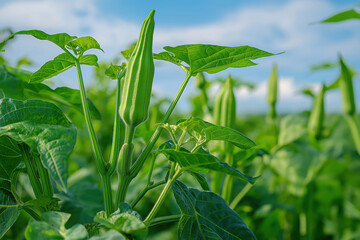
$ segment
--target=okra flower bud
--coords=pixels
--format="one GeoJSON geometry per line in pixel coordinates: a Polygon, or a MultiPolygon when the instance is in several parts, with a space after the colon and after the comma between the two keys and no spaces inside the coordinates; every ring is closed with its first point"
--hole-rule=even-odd
{"type": "Polygon", "coordinates": [[[308,131],[311,136],[315,137],[315,139],[320,139],[323,126],[325,112],[324,107],[324,97],[326,89],[326,85],[323,85],[321,90],[315,98],[314,100],[314,104],[311,112],[308,124],[308,131]]]}
{"type": "Polygon", "coordinates": [[[144,21],[141,30],[139,38],[128,63],[123,86],[121,102],[119,110],[119,113],[121,117],[128,126],[136,127],[148,118],[151,93],[154,74],[154,65],[152,47],[153,42],[154,20],[154,10],[152,10],[148,17],[144,21]]]}
{"type": "Polygon", "coordinates": [[[356,107],[355,102],[353,85],[351,72],[348,68],[343,61],[344,60],[340,57],[341,72],[340,81],[340,86],[342,94],[343,104],[343,110],[345,114],[353,115],[356,111],[356,107]]]}

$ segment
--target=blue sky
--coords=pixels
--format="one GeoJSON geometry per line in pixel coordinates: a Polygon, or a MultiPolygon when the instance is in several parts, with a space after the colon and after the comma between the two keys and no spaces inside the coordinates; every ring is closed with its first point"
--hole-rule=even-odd
{"type": "MultiPolygon", "coordinates": [[[[360,21],[353,20],[337,24],[310,24],[340,11],[354,7],[359,2],[350,0],[280,0],[270,1],[260,0],[256,1],[234,0],[221,1],[217,0],[177,1],[155,0],[151,1],[87,0],[1,0],[0,5],[0,27],[10,27],[15,30],[32,29],[39,29],[49,33],[66,32],[72,35],[80,36],[89,35],[98,40],[105,53],[98,52],[99,60],[109,60],[131,43],[136,40],[143,20],[152,9],[156,10],[156,26],[154,36],[154,52],[160,52],[163,46],[193,43],[205,43],[230,46],[250,45],[273,53],[286,52],[276,56],[257,60],[258,65],[253,67],[227,70],[217,75],[208,75],[209,78],[224,77],[230,74],[256,84],[258,88],[251,92],[245,89],[237,89],[238,109],[240,113],[254,113],[266,111],[266,80],[270,73],[272,64],[276,62],[279,66],[280,84],[279,110],[283,112],[304,110],[310,107],[311,101],[297,92],[304,87],[318,89],[322,82],[328,83],[337,77],[338,70],[324,71],[312,73],[309,69],[310,65],[317,64],[326,61],[335,62],[340,52],[349,65],[360,72],[360,21]]],[[[61,52],[56,46],[23,36],[18,36],[7,48],[4,56],[14,62],[23,56],[31,56],[36,65],[29,70],[35,70],[61,52]]],[[[157,93],[170,97],[174,95],[184,76],[183,72],[171,64],[163,63],[155,71],[154,88],[157,93]]],[[[77,88],[74,70],[56,77],[56,85],[77,88]]],[[[327,106],[332,111],[340,111],[341,105],[338,91],[327,94],[327,106]]],[[[186,106],[186,97],[194,91],[191,82],[180,105],[186,106]]],[[[85,67],[85,77],[89,82],[92,76],[89,68],[85,67]]],[[[359,92],[358,76],[355,83],[359,92]]],[[[218,89],[214,88],[211,93],[216,94],[218,89]]],[[[360,100],[359,93],[356,99],[360,100]]]]}

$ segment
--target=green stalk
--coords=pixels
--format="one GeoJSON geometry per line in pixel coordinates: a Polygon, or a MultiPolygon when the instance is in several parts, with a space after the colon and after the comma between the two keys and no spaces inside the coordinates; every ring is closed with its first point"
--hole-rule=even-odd
{"type": "Polygon", "coordinates": [[[90,140],[92,149],[95,156],[95,160],[97,168],[101,175],[105,175],[106,171],[104,164],[104,161],[100,148],[92,123],[89,109],[85,90],[82,74],[80,66],[80,63],[78,59],[75,59],[75,64],[77,72],[80,91],[81,100],[87,128],[90,136],[90,140]]]}
{"type": "Polygon", "coordinates": [[[149,227],[153,227],[159,225],[167,223],[171,223],[178,222],[181,216],[182,215],[169,215],[171,216],[166,216],[155,218],[153,219],[149,225],[149,227]]]}
{"type": "Polygon", "coordinates": [[[164,180],[159,182],[158,182],[154,184],[147,185],[137,196],[135,200],[130,204],[132,209],[133,208],[136,206],[136,205],[143,197],[148,191],[157,187],[166,183],[166,181],[164,180]]]}
{"type": "Polygon", "coordinates": [[[112,195],[110,182],[110,178],[111,174],[108,174],[105,167],[105,163],[101,151],[92,123],[89,109],[83,79],[79,60],[76,57],[75,64],[77,72],[81,98],[84,115],[86,124],[90,137],[91,146],[95,157],[96,166],[102,178],[103,183],[104,191],[103,190],[104,198],[105,208],[107,215],[110,215],[112,211],[112,195]]]}
{"type": "Polygon", "coordinates": [[[43,166],[41,161],[39,157],[35,157],[36,164],[38,168],[40,174],[40,178],[44,195],[44,196],[48,197],[52,197],[53,195],[53,190],[50,179],[48,170],[43,166]]]}
{"type": "Polygon", "coordinates": [[[23,206],[22,209],[27,213],[34,219],[37,221],[41,221],[42,220],[39,214],[29,207],[25,206],[23,206]]]}
{"type": "MultiPolygon", "coordinates": [[[[232,190],[233,188],[234,177],[230,175],[227,175],[224,182],[224,187],[222,192],[222,196],[224,200],[228,203],[230,203],[232,190]]],[[[226,161],[230,166],[234,167],[234,159],[233,154],[227,154],[226,157],[226,161]]]]}
{"type": "MultiPolygon", "coordinates": [[[[248,191],[252,188],[253,184],[249,183],[248,182],[245,186],[239,193],[232,201],[229,206],[230,206],[231,209],[235,209],[236,207],[244,196],[248,193],[248,191]]],[[[255,176],[259,176],[263,170],[264,166],[265,165],[262,165],[255,174],[255,176]]]]}
{"type": "Polygon", "coordinates": [[[215,172],[212,174],[213,178],[211,182],[211,186],[212,192],[217,193],[217,194],[220,193],[220,187],[222,179],[222,175],[223,176],[220,172],[215,172]]]}
{"type": "Polygon", "coordinates": [[[110,169],[109,167],[108,172],[111,176],[112,174],[116,168],[118,155],[120,150],[120,127],[121,121],[119,113],[119,109],[121,96],[121,79],[117,79],[117,97],[116,101],[115,114],[113,132],[112,144],[110,158],[110,169]]]}
{"type": "Polygon", "coordinates": [[[152,209],[144,221],[144,224],[148,226],[156,215],[163,203],[170,189],[173,182],[180,176],[181,172],[181,170],[177,169],[179,170],[176,170],[174,175],[171,179],[170,176],[159,197],[156,202],[152,209]]]}
{"type": "MultiPolygon", "coordinates": [[[[144,163],[147,157],[153,148],[163,129],[164,128],[157,127],[150,140],[131,168],[130,173],[131,171],[131,177],[134,178],[138,174],[144,163]]],[[[178,91],[176,95],[170,105],[166,113],[161,122],[162,123],[166,123],[168,120],[175,107],[181,96],[188,82],[191,77],[191,72],[187,72],[187,74],[178,91]]]]}
{"type": "Polygon", "coordinates": [[[26,166],[27,172],[36,198],[38,198],[42,197],[43,193],[42,192],[41,184],[37,176],[36,170],[33,163],[32,162],[32,158],[27,148],[26,150],[24,145],[20,144],[19,147],[21,150],[23,154],[23,159],[26,166]]]}
{"type": "Polygon", "coordinates": [[[356,114],[346,114],[346,119],[348,123],[353,140],[358,153],[360,156],[360,130],[359,125],[358,123],[356,114]]]}
{"type": "Polygon", "coordinates": [[[104,202],[106,215],[109,216],[114,210],[114,208],[112,198],[112,193],[111,184],[110,177],[111,179],[111,174],[106,174],[101,176],[102,178],[103,187],[104,195],[104,202]]]}

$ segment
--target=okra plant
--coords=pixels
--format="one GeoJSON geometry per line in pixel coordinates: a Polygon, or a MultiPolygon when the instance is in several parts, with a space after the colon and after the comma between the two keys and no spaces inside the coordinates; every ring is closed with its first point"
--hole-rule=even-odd
{"type": "MultiPolygon", "coordinates": [[[[110,65],[106,71],[107,75],[116,80],[117,93],[110,156],[104,156],[93,125],[93,119],[101,119],[99,112],[87,95],[82,74],[82,65],[98,66],[98,56],[86,52],[91,49],[103,51],[98,42],[90,36],[78,37],[64,33],[48,34],[39,30],[16,31],[0,44],[0,49],[4,49],[6,42],[17,35],[29,35],[41,40],[50,41],[62,49],[62,53],[44,64],[38,71],[31,73],[1,65],[0,77],[2,84],[0,106],[0,237],[4,236],[23,211],[32,217],[25,231],[25,239],[146,239],[152,227],[178,221],[177,239],[257,239],[238,214],[228,206],[232,195],[234,178],[238,178],[250,184],[254,183],[258,176],[250,176],[238,170],[233,159],[234,149],[248,150],[255,146],[254,142],[233,128],[236,112],[236,105],[230,76],[216,101],[213,123],[194,117],[170,123],[169,119],[191,78],[195,76],[201,77],[203,73],[214,74],[229,68],[238,68],[256,65],[252,60],[274,54],[249,46],[229,47],[213,45],[197,44],[164,47],[164,52],[153,54],[154,14],[153,10],[144,21],[135,47],[122,52],[128,61],[118,65],[110,65]],[[103,210],[85,219],[75,219],[71,216],[76,210],[64,212],[65,204],[72,201],[75,191],[68,184],[68,165],[75,145],[77,131],[75,126],[63,112],[64,108],[81,111],[84,117],[94,161],[102,183],[103,210]],[[154,59],[173,63],[183,70],[186,76],[160,122],[152,126],[152,136],[141,147],[135,140],[135,134],[139,126],[147,121],[154,77],[154,59]],[[76,68],[79,90],[64,87],[52,89],[42,82],[72,68],[76,68]],[[141,215],[134,209],[146,193],[162,186],[162,190],[150,211],[141,215]],[[159,211],[171,191],[182,214],[160,216],[159,211]],[[27,173],[33,192],[33,198],[24,197],[18,191],[19,175],[27,173]],[[147,179],[142,191],[129,198],[129,186],[140,179],[142,175],[147,179]],[[222,141],[222,157],[217,157],[208,151],[207,145],[215,141],[222,141]],[[159,167],[166,170],[162,180],[154,182],[153,174],[159,160],[164,164],[159,167]],[[201,189],[186,186],[182,179],[188,176],[194,177],[201,189]],[[166,132],[170,138],[162,142],[158,141],[161,134],[166,132]],[[148,172],[142,172],[145,163],[152,165],[148,172]],[[14,84],[23,91],[13,92],[14,84]],[[220,192],[223,174],[227,176],[220,192]]],[[[97,197],[94,192],[87,192],[89,199],[97,197]]]]}

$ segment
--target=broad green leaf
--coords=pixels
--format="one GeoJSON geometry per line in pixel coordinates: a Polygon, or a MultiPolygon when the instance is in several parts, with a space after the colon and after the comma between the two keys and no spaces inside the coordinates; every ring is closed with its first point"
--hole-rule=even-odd
{"type": "MultiPolygon", "coordinates": [[[[32,74],[30,78],[29,83],[39,83],[45,80],[53,77],[61,73],[74,66],[75,66],[75,58],[67,53],[62,53],[56,57],[52,60],[47,62],[37,71],[32,74]]],[[[97,61],[98,59],[96,55],[85,55],[80,57],[79,62],[80,60],[80,64],[84,64],[89,65],[98,66],[97,61]]]]}
{"type": "Polygon", "coordinates": [[[18,147],[16,142],[7,136],[5,135],[0,135],[0,178],[9,180],[11,179],[11,175],[13,171],[20,163],[22,159],[22,155],[20,150],[18,147]]]}
{"type": "Polygon", "coordinates": [[[354,9],[350,9],[336,14],[332,16],[321,21],[321,23],[332,23],[344,21],[352,19],[360,19],[360,13],[356,12],[354,9]]]}
{"type": "Polygon", "coordinates": [[[83,180],[70,185],[68,194],[62,193],[57,195],[62,201],[62,211],[69,213],[71,213],[71,217],[67,224],[71,226],[77,223],[85,224],[93,222],[94,217],[96,213],[102,210],[104,205],[103,199],[103,195],[101,189],[95,184],[85,180],[83,180]],[[91,193],[91,197],[89,197],[89,193],[91,193]]]}
{"type": "Polygon", "coordinates": [[[163,154],[171,161],[178,163],[184,171],[188,170],[197,171],[198,173],[198,169],[203,169],[212,170],[228,174],[242,179],[248,182],[253,183],[258,177],[252,177],[242,173],[238,170],[230,166],[226,162],[221,162],[214,156],[210,154],[200,153],[193,153],[178,151],[171,149],[166,150],[158,150],[158,152],[163,154]]]}
{"type": "Polygon", "coordinates": [[[106,233],[102,233],[102,234],[91,237],[90,240],[125,240],[125,239],[120,233],[116,231],[111,229],[112,230],[107,231],[106,233]]]}
{"type": "Polygon", "coordinates": [[[76,53],[80,55],[81,55],[86,51],[90,49],[98,49],[104,52],[101,48],[98,42],[93,38],[89,36],[84,36],[86,37],[80,37],[76,39],[75,39],[67,44],[66,47],[73,50],[76,53]]]}
{"type": "MultiPolygon", "coordinates": [[[[10,69],[4,66],[0,66],[0,90],[2,90],[6,98],[14,98],[20,100],[35,99],[39,99],[52,102],[56,104],[63,109],[68,109],[75,110],[82,114],[83,113],[80,95],[80,91],[66,87],[61,87],[54,89],[52,89],[46,85],[41,83],[35,83],[29,84],[28,81],[32,73],[24,71],[20,69],[10,69]]],[[[89,107],[92,118],[97,119],[101,119],[101,114],[92,102],[88,98],[89,107]]]]}
{"type": "Polygon", "coordinates": [[[289,144],[300,138],[306,134],[307,134],[307,130],[308,114],[304,113],[297,113],[299,114],[294,114],[288,115],[281,119],[280,126],[278,144],[279,146],[283,146],[287,144],[289,144]]]}
{"type": "Polygon", "coordinates": [[[131,236],[131,239],[144,240],[146,239],[148,233],[148,229],[141,219],[138,218],[134,213],[134,211],[129,212],[129,209],[125,209],[125,212],[121,212],[121,208],[111,214],[107,219],[104,211],[99,212],[95,217],[94,221],[110,229],[116,230],[122,234],[126,236],[131,236]]]}
{"type": "Polygon", "coordinates": [[[29,81],[31,83],[38,83],[55,76],[68,69],[75,65],[75,61],[74,58],[67,53],[62,53],[56,57],[52,60],[47,62],[37,71],[33,73],[29,81]]]}
{"type": "Polygon", "coordinates": [[[66,44],[76,38],[75,36],[71,36],[66,33],[61,33],[50,35],[42,31],[38,30],[26,30],[22,31],[19,31],[12,34],[0,44],[0,48],[1,50],[6,43],[6,41],[12,38],[16,35],[30,35],[40,40],[47,40],[57,45],[61,48],[64,49],[66,44]]]}
{"type": "Polygon", "coordinates": [[[68,229],[64,228],[66,223],[70,217],[70,214],[65,213],[61,212],[57,212],[49,211],[51,212],[46,212],[41,215],[42,221],[38,221],[31,219],[26,229],[25,234],[25,238],[29,240],[37,239],[38,240],[57,240],[61,239],[68,240],[77,240],[88,239],[88,234],[84,226],[77,224],[68,229]]]}
{"type": "Polygon", "coordinates": [[[34,100],[20,101],[6,98],[0,100],[0,134],[6,135],[19,142],[23,142],[29,146],[33,152],[39,152],[42,163],[49,171],[50,175],[57,184],[63,189],[67,190],[68,164],[68,158],[74,147],[76,139],[76,130],[64,115],[58,107],[51,103],[38,100],[34,100]]]}
{"type": "Polygon", "coordinates": [[[123,61],[122,65],[116,65],[110,64],[110,66],[106,69],[105,74],[106,75],[113,79],[120,79],[125,75],[126,63],[124,62],[123,61]]]}
{"type": "Polygon", "coordinates": [[[192,136],[197,139],[198,142],[202,142],[206,143],[212,140],[220,140],[229,142],[238,147],[242,149],[248,149],[256,145],[254,142],[239,132],[235,130],[230,128],[217,125],[204,121],[202,119],[193,117],[189,119],[179,123],[178,126],[184,130],[185,130],[192,136]]]}
{"type": "MultiPolygon", "coordinates": [[[[174,54],[174,57],[188,64],[190,68],[190,72],[195,75],[196,73],[201,72],[216,73],[231,67],[236,68],[245,67],[255,65],[257,64],[250,60],[275,55],[250,46],[229,47],[213,45],[195,44],[190,45],[182,45],[175,47],[169,47],[171,46],[164,47],[165,50],[174,54]]],[[[169,60],[173,61],[173,57],[169,60]]]]}
{"type": "Polygon", "coordinates": [[[182,60],[179,59],[174,56],[174,54],[167,52],[160,52],[162,53],[154,54],[154,59],[158,60],[162,60],[170,62],[175,64],[179,66],[181,66],[181,64],[182,60]]]}
{"type": "Polygon", "coordinates": [[[0,179],[0,190],[5,190],[11,192],[11,184],[10,180],[5,179],[1,178],[0,179]]]}
{"type": "Polygon", "coordinates": [[[227,240],[232,239],[251,240],[255,240],[256,238],[252,232],[237,213],[228,207],[226,201],[214,193],[206,191],[202,191],[192,188],[187,188],[184,184],[179,181],[175,181],[172,186],[175,198],[180,208],[182,214],[178,226],[178,240],[205,240],[210,239],[227,240]]]}
{"type": "Polygon", "coordinates": [[[312,181],[318,171],[326,159],[326,155],[315,149],[311,147],[309,143],[300,141],[292,144],[292,148],[286,147],[283,148],[271,155],[270,164],[271,168],[280,176],[284,179],[286,179],[288,192],[297,196],[302,196],[306,191],[306,185],[311,181],[312,181]]]}
{"type": "Polygon", "coordinates": [[[126,60],[129,60],[134,49],[135,49],[136,43],[137,42],[135,42],[131,44],[129,48],[123,51],[121,51],[121,53],[126,60]]]}
{"type": "Polygon", "coordinates": [[[10,228],[15,222],[19,216],[21,211],[21,206],[17,204],[17,202],[9,191],[0,188],[0,238],[4,237],[3,236],[10,228]]]}

